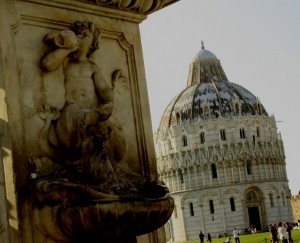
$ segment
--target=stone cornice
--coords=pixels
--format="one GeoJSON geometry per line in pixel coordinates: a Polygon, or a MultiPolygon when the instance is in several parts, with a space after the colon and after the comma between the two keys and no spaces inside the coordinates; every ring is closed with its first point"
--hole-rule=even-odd
{"type": "Polygon", "coordinates": [[[116,18],[136,23],[139,23],[146,19],[148,14],[152,13],[180,0],[17,0],[20,2],[28,2],[44,6],[48,6],[55,7],[61,9],[66,9],[89,14],[95,15],[99,15],[110,18],[116,18]]]}
{"type": "Polygon", "coordinates": [[[149,14],[154,12],[175,2],[180,1],[178,0],[77,0],[83,2],[88,2],[99,5],[104,6],[106,6],[123,10],[133,11],[134,12],[142,14],[149,14]]]}

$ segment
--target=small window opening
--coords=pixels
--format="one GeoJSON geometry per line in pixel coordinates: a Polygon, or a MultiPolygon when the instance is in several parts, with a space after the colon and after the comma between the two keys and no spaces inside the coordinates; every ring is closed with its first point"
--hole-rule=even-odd
{"type": "Polygon", "coordinates": [[[240,137],[241,139],[245,139],[245,130],[244,129],[240,129],[240,137]]]}
{"type": "Polygon", "coordinates": [[[203,144],[205,143],[205,134],[203,131],[200,135],[200,143],[203,144]]]}
{"type": "Polygon", "coordinates": [[[257,136],[258,137],[260,137],[260,128],[258,127],[256,128],[257,136]]]}
{"type": "Polygon", "coordinates": [[[192,204],[192,202],[188,205],[190,205],[190,216],[194,216],[193,202],[192,204]]]}
{"type": "Polygon", "coordinates": [[[182,138],[183,145],[184,147],[188,145],[187,138],[188,137],[184,136],[182,138]]]}
{"type": "Polygon", "coordinates": [[[179,176],[180,174],[180,182],[183,183],[184,183],[184,177],[182,172],[180,172],[179,176]]]}
{"type": "Polygon", "coordinates": [[[252,174],[251,162],[249,161],[248,160],[246,166],[247,170],[247,174],[250,175],[252,174]]]}
{"type": "Polygon", "coordinates": [[[211,166],[212,176],[213,178],[217,178],[218,177],[217,174],[217,169],[215,164],[212,164],[211,166]]]}
{"type": "Polygon", "coordinates": [[[210,212],[212,214],[214,214],[214,205],[213,200],[209,200],[210,212]]]}
{"type": "Polygon", "coordinates": [[[233,197],[231,197],[230,200],[231,211],[236,211],[235,206],[235,202],[233,197]]]}
{"type": "Polygon", "coordinates": [[[180,114],[178,113],[176,113],[176,122],[178,126],[180,123],[180,114]]]}
{"type": "Polygon", "coordinates": [[[222,129],[221,131],[220,129],[220,133],[221,139],[222,141],[226,141],[226,134],[224,129],[222,129]]]}

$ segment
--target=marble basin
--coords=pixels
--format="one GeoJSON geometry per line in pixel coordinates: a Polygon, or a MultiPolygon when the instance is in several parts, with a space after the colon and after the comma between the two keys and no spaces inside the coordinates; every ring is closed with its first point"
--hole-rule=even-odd
{"type": "Polygon", "coordinates": [[[166,194],[164,197],[156,198],[128,199],[125,201],[120,201],[102,202],[98,200],[79,205],[69,205],[65,206],[61,205],[51,206],[45,204],[42,208],[36,207],[34,211],[34,215],[37,228],[43,233],[56,242],[86,242],[90,243],[97,242],[107,243],[130,242],[136,242],[136,236],[148,233],[157,229],[164,225],[171,216],[174,206],[174,202],[170,194],[166,194]]]}

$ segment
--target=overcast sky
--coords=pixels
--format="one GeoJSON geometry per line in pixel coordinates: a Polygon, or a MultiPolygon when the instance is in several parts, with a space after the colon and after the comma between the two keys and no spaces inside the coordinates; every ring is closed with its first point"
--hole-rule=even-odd
{"type": "Polygon", "coordinates": [[[300,186],[300,99],[299,95],[300,87],[300,0],[294,0],[207,0],[182,0],[150,15],[140,26],[143,51],[152,120],[153,130],[157,130],[161,116],[169,103],[179,92],[185,88],[187,79],[189,66],[194,56],[201,48],[201,40],[203,40],[206,49],[214,53],[220,61],[228,79],[232,82],[242,85],[260,99],[269,114],[273,114],[278,122],[277,127],[282,136],[285,146],[287,170],[290,188],[293,195],[299,194],[300,186]]]}

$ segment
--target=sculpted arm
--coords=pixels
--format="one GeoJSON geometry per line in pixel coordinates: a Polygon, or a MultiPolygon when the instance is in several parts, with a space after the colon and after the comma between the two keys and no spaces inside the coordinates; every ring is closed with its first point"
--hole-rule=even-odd
{"type": "Polygon", "coordinates": [[[64,60],[73,50],[61,48],[59,48],[47,54],[42,60],[41,66],[43,70],[48,72],[56,70],[62,64],[64,60]]]}
{"type": "MultiPolygon", "coordinates": [[[[95,70],[92,77],[93,78],[96,92],[99,100],[99,104],[97,108],[91,112],[89,112],[85,114],[85,124],[86,126],[99,124],[97,123],[100,121],[104,121],[108,119],[111,115],[113,110],[114,102],[113,94],[113,90],[107,83],[99,70],[95,70]]],[[[98,69],[97,66],[96,69],[98,69]]]]}
{"type": "Polygon", "coordinates": [[[93,77],[98,96],[99,98],[100,104],[97,110],[98,114],[99,112],[100,118],[101,120],[105,120],[109,118],[113,110],[114,102],[113,91],[112,87],[109,86],[107,82],[98,68],[96,68],[93,77]]]}

